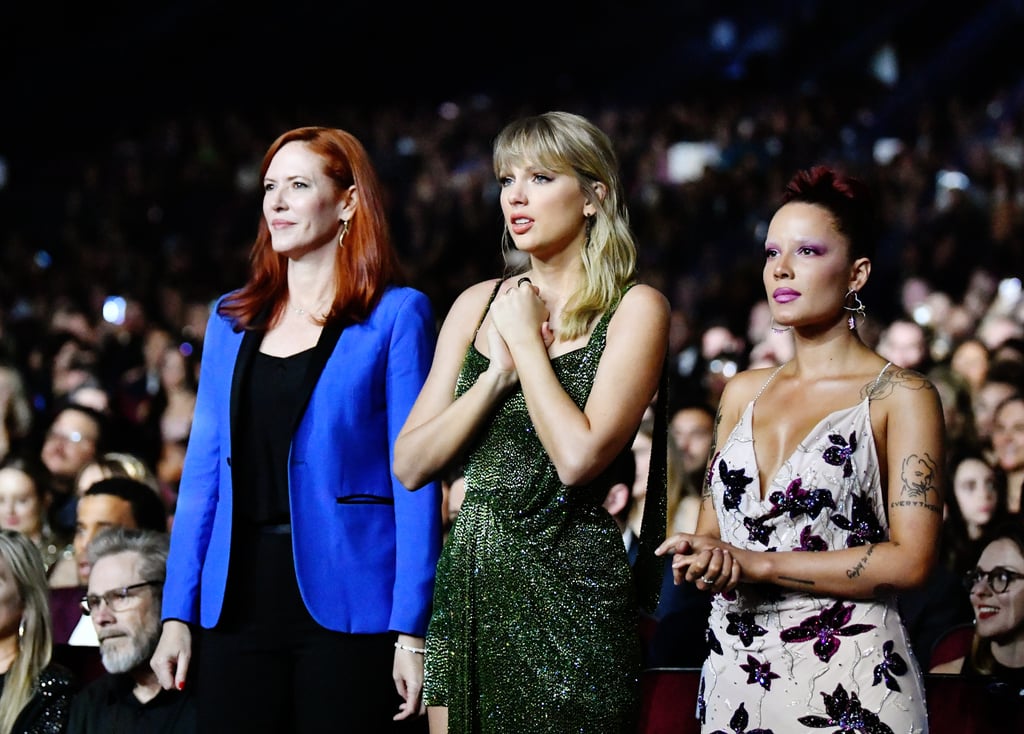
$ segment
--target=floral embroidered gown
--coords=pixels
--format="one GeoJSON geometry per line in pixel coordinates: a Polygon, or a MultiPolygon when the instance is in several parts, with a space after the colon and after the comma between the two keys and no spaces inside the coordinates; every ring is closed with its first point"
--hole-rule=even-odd
{"type": "MultiPolygon", "coordinates": [[[[893,598],[866,600],[839,599],[792,591],[768,584],[741,584],[734,592],[714,596],[708,631],[710,652],[702,671],[697,711],[704,732],[757,734],[805,732],[927,733],[923,680],[893,598]]],[[[738,547],[763,551],[813,552],[862,546],[888,539],[888,531],[868,399],[825,416],[783,464],[762,498],[751,429],[754,405],[777,371],[750,402],[708,472],[722,539],[738,547]]]]}

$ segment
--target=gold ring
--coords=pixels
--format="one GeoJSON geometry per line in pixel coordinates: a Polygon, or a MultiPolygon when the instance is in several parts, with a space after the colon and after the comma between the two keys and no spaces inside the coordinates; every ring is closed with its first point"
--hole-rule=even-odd
{"type": "Polygon", "coordinates": [[[527,277],[523,277],[519,278],[517,282],[517,288],[523,284],[524,282],[526,283],[530,283],[532,286],[532,281],[527,277]]]}

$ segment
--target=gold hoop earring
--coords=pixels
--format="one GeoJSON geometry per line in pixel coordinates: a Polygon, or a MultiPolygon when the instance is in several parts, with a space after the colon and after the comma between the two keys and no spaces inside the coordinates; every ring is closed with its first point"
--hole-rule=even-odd
{"type": "Polygon", "coordinates": [[[350,225],[350,220],[342,220],[343,224],[343,227],[338,240],[338,244],[339,248],[344,248],[344,239],[346,235],[349,231],[350,225]]]}
{"type": "Polygon", "coordinates": [[[850,289],[845,296],[843,306],[844,310],[851,312],[847,320],[848,326],[850,330],[855,330],[857,326],[855,316],[860,316],[862,320],[866,317],[866,309],[856,290],[850,289]],[[846,305],[850,302],[851,295],[853,300],[852,305],[846,305]]]}

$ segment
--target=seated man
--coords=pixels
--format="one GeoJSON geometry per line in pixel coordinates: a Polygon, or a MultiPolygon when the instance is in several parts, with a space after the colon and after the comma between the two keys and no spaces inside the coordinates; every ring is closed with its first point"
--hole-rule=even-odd
{"type": "Polygon", "coordinates": [[[142,482],[125,477],[111,477],[94,483],[80,499],[76,509],[76,529],[73,543],[78,570],[80,587],[51,590],[51,614],[54,626],[54,642],[74,645],[97,646],[94,628],[87,615],[82,614],[78,603],[85,591],[90,574],[90,565],[87,554],[87,546],[98,533],[109,527],[140,528],[163,532],[167,527],[167,508],[152,488],[142,482]],[[67,602],[73,600],[74,608],[67,602]]]}
{"type": "Polygon", "coordinates": [[[104,531],[89,545],[88,558],[92,568],[83,607],[96,631],[103,666],[107,674],[87,685],[72,701],[67,732],[73,734],[120,732],[194,732],[196,727],[196,701],[189,691],[163,690],[149,664],[160,636],[162,595],[168,549],[168,535],[164,532],[116,527],[104,531]]]}

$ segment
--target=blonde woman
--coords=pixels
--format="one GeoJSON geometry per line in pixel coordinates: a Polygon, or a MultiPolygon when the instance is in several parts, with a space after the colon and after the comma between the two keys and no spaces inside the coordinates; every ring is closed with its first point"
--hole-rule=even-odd
{"type": "Polygon", "coordinates": [[[48,586],[40,553],[34,544],[21,532],[0,528],[0,675],[4,684],[0,700],[0,734],[59,734],[65,731],[71,697],[77,687],[72,672],[51,661],[52,639],[48,599],[48,586]]]}
{"type": "Polygon", "coordinates": [[[430,374],[395,445],[395,475],[411,490],[422,486],[456,463],[465,462],[465,498],[439,563],[433,613],[427,635],[424,692],[431,732],[634,732],[641,648],[637,623],[637,606],[656,600],[663,573],[652,552],[665,533],[665,477],[647,489],[636,573],[650,583],[653,597],[637,598],[620,530],[602,504],[612,481],[608,468],[626,452],[659,385],[667,350],[669,309],[663,294],[635,280],[635,249],[611,143],[601,130],[577,114],[551,112],[513,122],[500,133],[494,145],[494,164],[507,237],[528,263],[513,274],[472,285],[459,296],[443,324],[430,374]]]}

